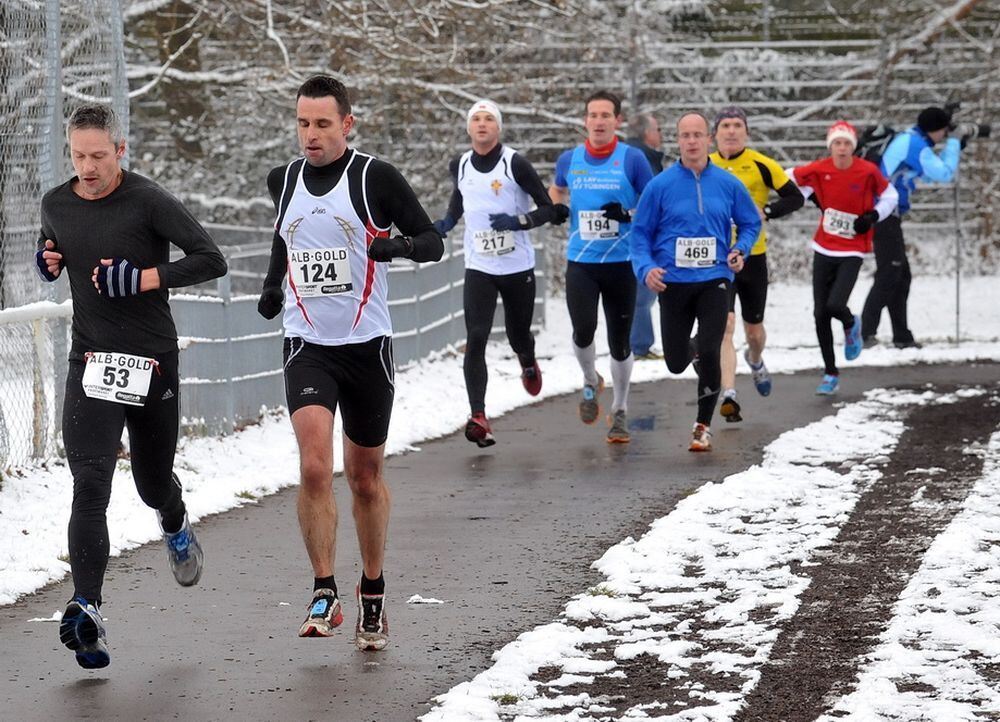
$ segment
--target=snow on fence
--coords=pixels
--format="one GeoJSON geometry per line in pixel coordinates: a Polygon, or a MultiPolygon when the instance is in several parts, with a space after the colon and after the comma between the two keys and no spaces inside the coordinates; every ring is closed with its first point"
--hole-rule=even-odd
{"type": "MultiPolygon", "coordinates": [[[[267,265],[270,242],[222,246],[232,272],[219,280],[171,296],[170,303],[179,334],[181,385],[180,401],[182,434],[224,434],[259,419],[263,410],[284,405],[281,344],[283,333],[279,317],[268,322],[257,314],[258,291],[267,265]]],[[[66,355],[68,321],[72,314],[71,303],[41,302],[0,312],[0,470],[57,453],[66,355]]],[[[460,247],[449,251],[441,262],[421,265],[406,261],[393,262],[389,272],[390,310],[393,319],[395,363],[400,368],[432,353],[457,347],[466,339],[462,306],[464,264],[460,247]]],[[[536,330],[544,324],[545,298],[545,250],[540,248],[537,263],[538,294],[534,324],[536,330]]],[[[209,228],[221,241],[258,238],[261,229],[209,228]]],[[[498,302],[493,331],[495,338],[504,334],[502,302],[498,302]]]]}

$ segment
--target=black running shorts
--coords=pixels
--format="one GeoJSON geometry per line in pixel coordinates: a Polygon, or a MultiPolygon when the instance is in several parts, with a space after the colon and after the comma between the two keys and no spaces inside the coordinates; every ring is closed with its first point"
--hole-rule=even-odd
{"type": "Polygon", "coordinates": [[[345,434],[356,445],[372,448],[380,446],[386,441],[394,395],[394,372],[391,337],[383,336],[362,343],[331,346],[313,344],[296,337],[285,338],[283,350],[286,399],[290,414],[305,406],[320,405],[335,413],[339,404],[345,434]]]}
{"type": "Polygon", "coordinates": [[[730,304],[730,312],[735,311],[735,302],[737,295],[740,300],[742,318],[748,324],[759,324],[763,322],[766,303],[768,283],[768,274],[766,254],[748,256],[744,261],[744,267],[739,273],[735,274],[730,304]]]}

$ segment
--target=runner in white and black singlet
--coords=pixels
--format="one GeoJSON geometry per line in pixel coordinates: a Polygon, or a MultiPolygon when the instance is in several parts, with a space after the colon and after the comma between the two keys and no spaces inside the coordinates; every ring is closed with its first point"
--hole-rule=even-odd
{"type": "Polygon", "coordinates": [[[314,572],[313,598],[299,636],[328,636],[344,620],[333,571],[337,516],[332,487],[334,414],[339,406],[342,417],[345,473],[351,492],[364,572],[355,591],[359,614],[354,638],[358,649],[383,649],[389,641],[384,601],[383,563],[391,497],[381,473],[394,392],[394,375],[387,295],[387,263],[397,256],[419,262],[440,260],[444,243],[406,181],[392,165],[347,147],[347,137],[355,124],[346,87],[330,76],[313,76],[299,88],[296,107],[298,138],[304,157],[270,171],[267,184],[276,208],[275,232],[269,268],[258,307],[261,314],[271,319],[284,309],[284,370],[287,401],[300,452],[301,482],[298,499],[299,523],[314,572]],[[404,235],[389,236],[393,225],[404,235]]]}
{"type": "Polygon", "coordinates": [[[167,289],[191,285],[224,275],[227,263],[208,234],[179,201],[154,182],[120,167],[126,144],[121,125],[110,107],[95,104],[77,108],[68,122],[68,138],[75,177],[46,193],[41,203],[41,234],[34,262],[42,279],[52,282],[66,270],[73,303],[72,339],[63,412],[63,440],[73,479],[73,499],[69,527],[69,557],[75,591],[60,623],[60,637],[83,668],[100,668],[111,663],[101,611],[103,582],[110,546],[106,515],[123,427],[128,426],[132,473],[142,501],[157,511],[174,577],[184,587],[198,583],[204,555],[191,527],[173,465],[179,425],[178,337],[169,307],[167,289]],[[184,251],[185,257],[171,263],[169,259],[171,244],[184,251]]]}
{"type": "Polygon", "coordinates": [[[507,338],[521,366],[521,380],[526,391],[533,396],[540,392],[542,385],[541,372],[535,356],[531,327],[536,291],[534,270],[535,256],[528,231],[545,223],[562,223],[569,214],[566,206],[552,202],[534,168],[520,153],[500,143],[503,119],[498,106],[490,100],[479,100],[467,112],[467,127],[473,147],[450,162],[450,171],[455,185],[445,217],[434,224],[443,236],[465,215],[464,256],[466,268],[463,299],[467,337],[464,361],[464,372],[471,413],[465,429],[466,438],[481,447],[491,446],[496,442],[484,410],[488,375],[485,352],[493,322],[498,294],[502,297],[507,338]],[[538,209],[530,211],[533,200],[538,209]]]}

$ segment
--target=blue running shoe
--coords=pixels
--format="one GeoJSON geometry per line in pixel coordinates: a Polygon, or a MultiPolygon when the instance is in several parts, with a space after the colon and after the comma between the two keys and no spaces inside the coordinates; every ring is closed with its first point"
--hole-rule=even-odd
{"type": "Polygon", "coordinates": [[[816,389],[816,395],[833,395],[838,391],[839,385],[839,377],[835,375],[826,374],[816,389]]]}
{"type": "Polygon", "coordinates": [[[167,550],[170,568],[177,582],[182,586],[193,586],[199,581],[202,573],[204,556],[202,548],[191,526],[186,512],[180,531],[172,533],[165,532],[162,527],[162,519],[157,511],[157,515],[167,550]]]}
{"type": "Polygon", "coordinates": [[[772,389],[772,383],[770,375],[762,359],[758,365],[753,364],[750,360],[750,356],[749,349],[745,349],[744,358],[750,368],[753,382],[757,391],[760,395],[765,397],[769,395],[772,389]]]}
{"type": "Polygon", "coordinates": [[[585,383],[583,390],[581,401],[579,403],[579,415],[582,422],[589,425],[595,423],[600,413],[599,394],[605,389],[603,376],[597,374],[598,382],[596,386],[585,383]]]}
{"type": "Polygon", "coordinates": [[[859,315],[853,315],[854,322],[850,329],[845,330],[844,352],[846,360],[851,361],[859,357],[864,346],[861,334],[861,321],[859,315]]]}
{"type": "Polygon", "coordinates": [[[106,632],[100,612],[96,605],[89,603],[82,597],[76,597],[67,606],[60,624],[60,640],[65,646],[75,652],[78,664],[85,669],[94,669],[106,667],[110,662],[110,655],[107,647],[106,632]]]}

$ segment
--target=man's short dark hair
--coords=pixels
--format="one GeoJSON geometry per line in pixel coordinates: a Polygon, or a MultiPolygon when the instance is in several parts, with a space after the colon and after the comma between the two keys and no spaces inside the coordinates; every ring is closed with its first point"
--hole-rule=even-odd
{"type": "Polygon", "coordinates": [[[622,102],[620,97],[611,91],[603,90],[598,90],[590,95],[585,102],[585,115],[588,111],[590,102],[597,100],[602,100],[609,101],[613,104],[615,117],[621,115],[622,107],[622,102]]]}
{"type": "Polygon", "coordinates": [[[345,117],[351,113],[351,105],[348,90],[342,82],[328,75],[316,75],[307,79],[299,88],[296,99],[303,97],[314,98],[333,97],[336,101],[341,116],[345,117]]]}
{"type": "Polygon", "coordinates": [[[72,130],[95,129],[107,131],[116,148],[125,142],[124,131],[116,113],[110,106],[97,103],[92,103],[77,107],[72,113],[67,123],[67,142],[72,130]]]}

